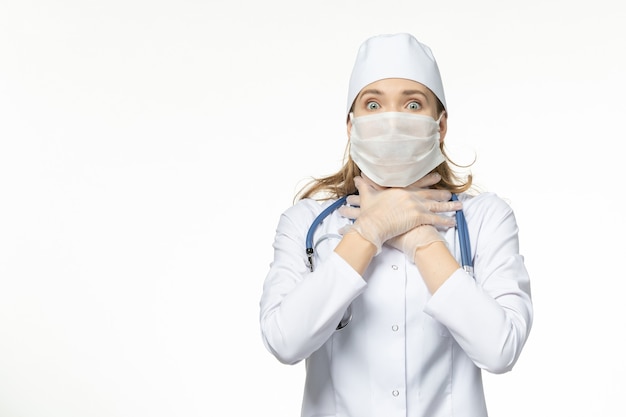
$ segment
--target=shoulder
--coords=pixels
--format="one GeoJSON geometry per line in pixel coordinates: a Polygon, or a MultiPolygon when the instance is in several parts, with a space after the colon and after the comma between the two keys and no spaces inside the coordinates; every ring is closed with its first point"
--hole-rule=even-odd
{"type": "MultiPolygon", "coordinates": [[[[320,201],[312,199],[304,199],[299,201],[281,213],[276,230],[277,237],[285,237],[300,242],[304,245],[305,239],[316,219],[322,212],[327,207],[337,200],[320,201]]],[[[331,222],[327,221],[323,223],[327,226],[331,222]]],[[[320,232],[316,226],[313,230],[320,232]]]]}
{"type": "Polygon", "coordinates": [[[300,200],[283,212],[281,217],[292,222],[297,224],[302,223],[310,225],[314,220],[324,209],[332,204],[335,200],[318,201],[318,200],[308,198],[300,200]]]}
{"type": "Polygon", "coordinates": [[[506,216],[512,214],[513,210],[507,201],[495,193],[493,192],[485,192],[474,195],[464,193],[459,196],[459,200],[463,202],[463,211],[468,216],[476,216],[480,217],[487,216],[498,216],[496,215],[506,216]]]}
{"type": "Polygon", "coordinates": [[[319,214],[323,209],[323,205],[319,201],[312,199],[308,198],[297,201],[293,206],[286,209],[283,213],[283,215],[291,218],[306,217],[315,216],[319,214]]]}
{"type": "Polygon", "coordinates": [[[472,196],[464,196],[459,198],[463,203],[463,212],[468,224],[471,234],[475,235],[474,239],[478,239],[478,236],[483,236],[479,240],[484,241],[486,236],[490,242],[496,241],[499,236],[503,239],[516,235],[518,232],[518,226],[516,218],[512,208],[506,200],[495,193],[491,192],[485,192],[472,196]]]}

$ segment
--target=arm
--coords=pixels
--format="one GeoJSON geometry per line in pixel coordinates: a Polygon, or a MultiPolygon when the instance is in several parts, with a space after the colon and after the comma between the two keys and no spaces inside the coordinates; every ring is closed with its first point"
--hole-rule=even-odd
{"type": "MultiPolygon", "coordinates": [[[[447,327],[454,338],[477,366],[494,373],[500,373],[510,371],[519,357],[531,329],[533,314],[529,277],[522,258],[519,253],[518,230],[513,212],[506,203],[494,195],[483,196],[482,209],[472,213],[473,218],[469,226],[473,241],[475,279],[458,267],[438,287],[426,306],[425,312],[447,327]]],[[[429,272],[433,261],[416,253],[415,259],[418,267],[426,273],[425,280],[432,280],[436,285],[440,280],[429,272]]]]}
{"type": "MultiPolygon", "coordinates": [[[[431,294],[434,294],[460,266],[448,249],[445,243],[441,241],[436,241],[428,245],[415,249],[414,261],[425,283],[431,294]]],[[[433,232],[438,233],[435,229],[433,232]]]]}
{"type": "Polygon", "coordinates": [[[265,346],[282,363],[294,364],[304,359],[322,346],[334,332],[337,325],[350,302],[364,290],[366,284],[361,277],[349,264],[333,252],[325,261],[320,263],[314,272],[310,272],[306,264],[305,243],[306,232],[315,215],[314,209],[306,207],[307,203],[317,205],[317,202],[302,202],[289,210],[281,216],[274,241],[274,259],[264,283],[260,306],[260,320],[262,336],[265,346]]]}
{"type": "Polygon", "coordinates": [[[374,244],[363,238],[360,234],[353,230],[349,230],[343,237],[343,238],[335,249],[335,252],[351,266],[359,275],[363,275],[376,253],[376,248],[374,244]]]}
{"type": "Polygon", "coordinates": [[[422,192],[397,189],[377,190],[357,176],[354,183],[360,191],[362,213],[356,221],[352,230],[343,237],[333,253],[312,273],[306,268],[304,243],[307,230],[315,215],[312,209],[302,216],[303,204],[299,204],[281,217],[274,244],[275,256],[265,283],[261,305],[261,326],[266,347],[280,360],[286,363],[295,363],[307,357],[324,344],[333,333],[344,312],[352,300],[362,292],[366,284],[361,275],[367,268],[371,260],[388,237],[403,233],[420,224],[453,224],[454,220],[431,211],[443,212],[461,205],[457,202],[444,202],[421,198],[422,192]]]}

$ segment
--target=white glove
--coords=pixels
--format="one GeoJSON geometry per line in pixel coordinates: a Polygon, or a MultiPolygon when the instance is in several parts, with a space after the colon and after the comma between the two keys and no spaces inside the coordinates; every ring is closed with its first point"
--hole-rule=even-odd
{"type": "MultiPolygon", "coordinates": [[[[355,186],[359,192],[358,196],[351,197],[348,201],[349,204],[358,204],[360,208],[344,206],[340,209],[340,213],[347,217],[357,219],[351,228],[358,232],[361,236],[376,246],[377,254],[381,251],[382,244],[391,238],[402,234],[418,226],[427,225],[450,227],[455,225],[455,218],[436,214],[436,213],[454,211],[461,209],[462,205],[459,201],[447,201],[451,195],[449,191],[418,188],[414,187],[400,188],[382,188],[359,177],[355,177],[355,186]],[[438,201],[444,197],[446,201],[438,201]],[[437,199],[425,198],[429,196],[437,199]]],[[[427,176],[430,181],[437,177],[427,176]]]]}
{"type": "Polygon", "coordinates": [[[409,260],[414,263],[415,253],[418,248],[424,247],[438,241],[445,242],[444,238],[434,226],[428,225],[421,225],[401,235],[395,237],[387,241],[386,244],[405,253],[409,260]]]}
{"type": "MultiPolygon", "coordinates": [[[[433,200],[439,202],[448,202],[451,198],[451,192],[446,190],[433,189],[429,187],[437,183],[441,180],[441,176],[437,173],[431,173],[414,183],[404,188],[407,190],[416,191],[419,197],[428,200],[433,200]]],[[[348,205],[342,206],[338,210],[343,217],[354,220],[360,215],[360,199],[359,195],[349,195],[346,202],[348,205]]],[[[382,190],[386,188],[370,182],[369,184],[377,190],[382,190]]],[[[352,226],[347,226],[341,229],[346,231],[352,226]]],[[[368,179],[364,178],[364,179],[367,183],[368,179]]]]}

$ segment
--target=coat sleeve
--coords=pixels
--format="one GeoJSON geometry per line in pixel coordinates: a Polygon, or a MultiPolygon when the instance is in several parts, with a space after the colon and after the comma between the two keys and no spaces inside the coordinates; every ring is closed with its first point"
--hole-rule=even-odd
{"type": "Polygon", "coordinates": [[[281,215],[274,240],[274,257],[264,283],[260,304],[260,324],[263,341],[267,349],[280,361],[287,364],[294,364],[306,358],[319,348],[331,337],[343,315],[352,300],[362,293],[366,284],[359,274],[333,251],[324,262],[318,262],[315,272],[310,272],[306,263],[305,244],[306,233],[315,216],[307,206],[313,203],[304,201],[291,208],[281,215]]]}
{"type": "Polygon", "coordinates": [[[493,194],[485,197],[480,209],[474,211],[472,221],[468,218],[469,228],[473,228],[474,278],[462,269],[457,270],[433,295],[426,305],[425,312],[445,326],[461,347],[477,366],[493,373],[503,373],[511,370],[518,359],[532,326],[533,314],[529,276],[524,264],[524,258],[519,253],[518,227],[513,211],[506,202],[493,194]]]}

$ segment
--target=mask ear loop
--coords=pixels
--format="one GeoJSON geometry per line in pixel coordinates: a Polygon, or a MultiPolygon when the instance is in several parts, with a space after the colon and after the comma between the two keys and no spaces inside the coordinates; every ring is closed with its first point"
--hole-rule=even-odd
{"type": "Polygon", "coordinates": [[[350,141],[351,139],[351,135],[352,131],[354,128],[354,113],[351,111],[349,114],[349,120],[351,124],[350,132],[349,137],[350,141]]]}
{"type": "Polygon", "coordinates": [[[436,121],[436,122],[438,126],[438,130],[440,133],[441,129],[440,124],[443,117],[446,113],[446,112],[447,111],[443,110],[439,117],[436,121]]]}

